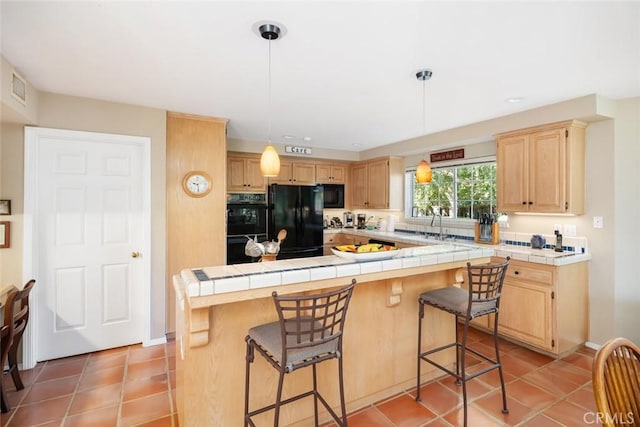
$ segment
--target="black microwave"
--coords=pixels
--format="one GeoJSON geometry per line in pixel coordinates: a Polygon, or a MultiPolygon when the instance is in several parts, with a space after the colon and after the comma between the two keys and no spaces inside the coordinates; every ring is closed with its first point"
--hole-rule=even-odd
{"type": "Polygon", "coordinates": [[[344,208],[344,184],[324,184],[324,201],[323,208],[344,208]]]}

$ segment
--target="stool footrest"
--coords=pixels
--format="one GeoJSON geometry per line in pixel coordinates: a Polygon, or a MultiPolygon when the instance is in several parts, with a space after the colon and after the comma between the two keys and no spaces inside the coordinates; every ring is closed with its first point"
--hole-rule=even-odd
{"type": "Polygon", "coordinates": [[[495,369],[499,368],[501,364],[470,347],[466,347],[465,350],[472,353],[487,362],[491,363],[491,365],[481,370],[470,375],[466,375],[465,371],[460,375],[430,359],[427,356],[455,346],[458,350],[458,348],[462,349],[462,343],[451,343],[420,353],[419,356],[420,360],[427,362],[459,380],[460,381],[465,380],[469,380],[495,369]]]}
{"type": "MultiPolygon", "coordinates": [[[[341,427],[342,421],[339,417],[320,393],[312,390],[306,392],[286,399],[280,402],[280,406],[285,405],[306,397],[315,395],[332,417],[341,427]]],[[[252,422],[251,417],[275,409],[276,406],[275,403],[270,405],[254,410],[245,415],[245,419],[251,426],[255,427],[255,424],[252,422]]]]}

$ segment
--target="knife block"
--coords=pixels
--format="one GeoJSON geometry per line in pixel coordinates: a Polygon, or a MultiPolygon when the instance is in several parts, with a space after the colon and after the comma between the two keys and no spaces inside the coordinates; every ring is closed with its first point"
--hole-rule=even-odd
{"type": "Polygon", "coordinates": [[[480,224],[479,222],[475,222],[475,242],[482,244],[492,244],[494,245],[499,243],[499,225],[496,221],[492,224],[480,224]],[[490,227],[490,236],[482,235],[481,233],[482,227],[490,227]]]}

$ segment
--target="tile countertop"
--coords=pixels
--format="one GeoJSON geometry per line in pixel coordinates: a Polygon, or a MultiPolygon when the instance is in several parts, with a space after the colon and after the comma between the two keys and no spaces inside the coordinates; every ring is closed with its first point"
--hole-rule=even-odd
{"type": "MultiPolygon", "coordinates": [[[[568,251],[559,252],[549,249],[532,249],[531,247],[505,244],[492,245],[475,243],[471,240],[458,241],[454,240],[455,245],[459,245],[492,250],[492,255],[503,257],[509,256],[513,259],[537,263],[560,266],[577,262],[582,262],[591,260],[591,255],[588,253],[579,253],[568,251]]],[[[430,238],[426,238],[423,234],[402,232],[395,232],[372,230],[367,230],[352,228],[346,228],[342,229],[327,229],[323,231],[327,234],[331,234],[339,232],[364,236],[377,239],[418,245],[427,244],[431,245],[436,244],[446,244],[452,242],[446,241],[440,241],[430,238]]]]}
{"type": "Polygon", "coordinates": [[[393,258],[375,261],[358,262],[333,255],[255,263],[207,267],[182,270],[180,275],[189,297],[205,296],[282,285],[344,277],[351,277],[363,274],[376,273],[395,270],[491,257],[495,251],[489,248],[476,247],[449,242],[399,249],[393,258]]]}
{"type": "Polygon", "coordinates": [[[260,288],[365,274],[452,262],[470,260],[492,256],[510,257],[518,260],[558,266],[591,260],[590,254],[578,254],[571,252],[558,253],[548,249],[535,249],[512,245],[490,245],[431,240],[421,235],[414,234],[348,229],[349,233],[355,232],[366,236],[420,245],[397,250],[397,255],[389,259],[376,261],[358,262],[333,255],[316,257],[223,266],[206,267],[182,270],[181,277],[185,284],[188,297],[205,296],[260,288]]]}

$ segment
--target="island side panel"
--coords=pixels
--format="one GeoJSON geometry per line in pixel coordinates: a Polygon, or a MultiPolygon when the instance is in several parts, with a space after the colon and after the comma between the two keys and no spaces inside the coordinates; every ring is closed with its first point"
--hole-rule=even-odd
{"type": "MultiPolygon", "coordinates": [[[[403,293],[399,304],[388,308],[388,283],[391,279],[360,283],[356,286],[347,317],[343,347],[344,353],[345,395],[349,412],[405,389],[414,385],[417,353],[418,297],[421,292],[455,283],[455,269],[403,278],[403,293]]],[[[178,389],[178,402],[183,403],[183,412],[180,416],[181,426],[212,426],[243,425],[245,366],[245,336],[250,327],[278,319],[271,297],[220,305],[210,307],[210,330],[209,341],[205,346],[190,348],[185,345],[185,359],[178,367],[183,370],[184,383],[178,389]]],[[[251,374],[251,408],[273,403],[278,373],[257,353],[251,374]]],[[[424,319],[423,342],[430,347],[452,341],[454,336],[454,322],[450,314],[428,309],[424,319]]],[[[338,408],[337,375],[337,362],[333,360],[318,365],[319,389],[334,408],[338,408]]],[[[312,398],[308,398],[285,406],[281,413],[281,425],[308,425],[313,412],[312,398]]],[[[303,369],[287,375],[285,379],[284,397],[307,390],[311,387],[311,369],[303,369]]],[[[272,411],[254,418],[257,425],[272,424],[272,411]]],[[[454,352],[443,352],[441,363],[452,365],[454,352]]],[[[424,380],[432,377],[434,371],[426,364],[424,380]]],[[[345,286],[351,278],[345,278],[345,286]]]]}

